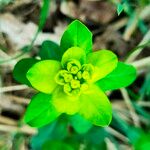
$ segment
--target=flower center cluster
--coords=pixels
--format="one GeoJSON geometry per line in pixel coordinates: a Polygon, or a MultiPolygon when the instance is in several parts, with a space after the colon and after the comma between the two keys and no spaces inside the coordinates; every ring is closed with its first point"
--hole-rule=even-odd
{"type": "Polygon", "coordinates": [[[69,61],[63,70],[60,70],[57,74],[55,79],[58,84],[63,86],[63,89],[65,93],[71,96],[75,95],[79,95],[81,92],[82,91],[87,90],[89,86],[88,84],[92,76],[93,70],[93,66],[91,64],[87,64],[81,65],[81,64],[78,60],[72,59],[74,60],[69,61]]]}

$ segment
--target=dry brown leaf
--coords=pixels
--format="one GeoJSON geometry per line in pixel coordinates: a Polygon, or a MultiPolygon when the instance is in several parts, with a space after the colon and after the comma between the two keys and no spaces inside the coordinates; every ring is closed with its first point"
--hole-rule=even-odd
{"type": "Polygon", "coordinates": [[[110,4],[110,3],[102,1],[93,1],[81,0],[79,4],[78,5],[76,4],[72,1],[66,1],[62,2],[61,7],[61,12],[66,15],[70,17],[71,18],[77,18],[85,22],[86,21],[91,21],[100,24],[106,24],[110,22],[116,15],[116,11],[115,7],[110,4]]]}
{"type": "MultiPolygon", "coordinates": [[[[13,49],[19,49],[31,43],[32,40],[35,35],[35,34],[37,30],[38,26],[32,22],[29,22],[26,24],[22,22],[13,15],[9,13],[5,13],[7,14],[1,14],[0,17],[0,32],[1,32],[7,35],[11,43],[13,43],[15,48],[13,49]]],[[[58,43],[60,39],[60,35],[57,35],[57,33],[39,33],[39,34],[34,44],[35,45],[41,45],[42,42],[46,40],[52,40],[57,43],[58,43]]]]}

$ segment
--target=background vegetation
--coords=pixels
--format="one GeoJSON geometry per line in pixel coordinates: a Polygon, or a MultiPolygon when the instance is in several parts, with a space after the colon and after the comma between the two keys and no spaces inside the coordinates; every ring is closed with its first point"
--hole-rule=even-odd
{"type": "Polygon", "coordinates": [[[41,150],[100,150],[128,150],[132,149],[139,150],[148,150],[150,146],[150,60],[150,1],[148,0],[92,0],[35,0],[0,0],[0,150],[22,150],[27,149],[41,150]],[[12,72],[14,66],[18,60],[28,57],[37,57],[38,53],[44,40],[50,40],[59,43],[61,35],[68,24],[75,19],[79,19],[87,25],[94,35],[93,40],[94,44],[93,49],[109,49],[116,53],[121,61],[128,62],[136,67],[138,75],[136,80],[130,87],[114,91],[107,92],[113,106],[113,119],[110,126],[104,128],[93,126],[80,118],[79,116],[68,117],[64,115],[51,124],[39,129],[32,128],[24,124],[22,120],[25,110],[31,98],[36,92],[24,85],[20,85],[13,79],[12,72]]]}

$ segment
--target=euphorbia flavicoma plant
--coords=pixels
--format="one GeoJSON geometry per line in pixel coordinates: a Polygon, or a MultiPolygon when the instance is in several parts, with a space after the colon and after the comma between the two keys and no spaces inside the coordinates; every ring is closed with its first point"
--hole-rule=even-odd
{"type": "Polygon", "coordinates": [[[93,52],[92,49],[92,34],[86,26],[79,21],[75,20],[68,26],[61,39],[60,46],[52,42],[48,41],[44,42],[40,51],[38,55],[42,58],[39,60],[32,58],[27,58],[22,60],[17,63],[14,69],[14,76],[16,80],[20,82],[28,85],[39,91],[39,93],[32,97],[31,101],[26,111],[24,119],[26,123],[32,126],[36,127],[40,127],[49,123],[56,119],[57,117],[63,113],[70,115],[78,114],[93,124],[99,126],[107,126],[110,124],[112,117],[112,108],[110,103],[105,93],[108,90],[112,90],[127,86],[135,80],[136,76],[136,69],[131,65],[123,63],[118,61],[117,56],[112,52],[108,50],[101,50],[93,52]]]}

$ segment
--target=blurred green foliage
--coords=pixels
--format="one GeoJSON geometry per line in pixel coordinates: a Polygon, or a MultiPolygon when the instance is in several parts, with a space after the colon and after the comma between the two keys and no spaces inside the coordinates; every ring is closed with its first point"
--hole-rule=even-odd
{"type": "Polygon", "coordinates": [[[116,9],[119,16],[122,12],[123,12],[129,16],[129,20],[126,27],[126,30],[133,24],[137,21],[138,23],[137,22],[137,27],[140,29],[143,34],[147,32],[148,31],[148,27],[145,23],[140,17],[139,14],[146,6],[150,4],[150,0],[132,0],[134,1],[126,0],[122,0],[119,2],[116,0],[110,0],[114,3],[115,3],[117,8],[116,9]]]}
{"type": "Polygon", "coordinates": [[[139,138],[134,144],[134,146],[135,150],[149,150],[150,146],[150,133],[149,132],[147,133],[141,133],[139,138]]]}
{"type": "MultiPolygon", "coordinates": [[[[70,149],[76,150],[80,148],[78,147],[82,147],[86,150],[96,150],[100,148],[106,149],[106,145],[104,141],[104,138],[107,137],[108,133],[102,128],[98,127],[92,127],[91,125],[91,129],[84,133],[76,132],[75,129],[72,128],[71,124],[72,124],[68,117],[64,115],[65,116],[62,116],[55,122],[44,127],[40,128],[38,134],[32,137],[31,141],[31,145],[32,149],[39,150],[44,146],[45,149],[44,150],[49,148],[50,150],[53,146],[56,148],[57,148],[56,143],[63,144],[65,147],[66,143],[70,149]],[[46,145],[45,143],[46,141],[46,145]]],[[[62,149],[58,147],[58,150],[60,150],[62,149]]]]}
{"type": "MultiPolygon", "coordinates": [[[[65,115],[60,117],[53,123],[38,129],[38,134],[32,137],[30,144],[33,150],[42,150],[40,149],[47,150],[62,150],[62,148],[65,150],[75,150],[79,149],[90,150],[96,150],[100,149],[103,150],[107,149],[105,139],[109,138],[112,143],[116,146],[116,149],[119,149],[120,141],[118,143],[118,139],[112,134],[103,128],[93,126],[78,115],[70,116],[66,117],[65,115]]],[[[144,84],[142,86],[137,96],[133,91],[129,92],[129,96],[135,94],[132,98],[132,105],[139,116],[143,118],[147,121],[147,126],[142,129],[143,126],[137,128],[128,123],[118,116],[118,115],[114,110],[113,120],[111,126],[112,127],[125,136],[129,140],[129,144],[133,145],[135,150],[149,150],[150,144],[150,134],[148,131],[150,128],[150,116],[149,112],[143,107],[139,106],[136,102],[136,100],[140,99],[146,99],[146,101],[150,101],[150,73],[148,73],[145,78],[144,84]]],[[[130,18],[127,26],[129,26],[133,23],[136,16],[136,8],[140,8],[142,9],[149,4],[150,4],[150,0],[136,0],[132,1],[128,0],[125,0],[120,3],[117,3],[117,9],[118,15],[124,12],[130,18]]],[[[42,29],[46,21],[47,16],[49,15],[50,1],[48,0],[44,0],[43,6],[41,10],[41,14],[39,23],[39,27],[36,35],[31,44],[30,49],[32,48],[34,40],[35,40],[38,34],[42,29]]],[[[20,148],[20,143],[23,141],[24,137],[22,134],[15,134],[17,135],[12,135],[12,139],[14,139],[13,148],[16,150],[20,148]]],[[[49,49],[49,43],[45,42],[42,46],[46,51],[39,54],[41,58],[46,59],[51,57],[51,54],[45,49],[49,49]]],[[[143,20],[139,20],[138,25],[143,34],[147,32],[148,28],[143,20]]],[[[8,4],[14,0],[0,0],[0,8],[8,4]]],[[[54,44],[56,43],[51,43],[52,48],[54,49],[58,46],[54,44]]],[[[23,69],[28,69],[28,65],[27,67],[25,63],[23,69]]],[[[52,54],[52,57],[56,56],[58,60],[58,56],[56,54],[52,54]]],[[[22,79],[19,81],[24,83],[26,80],[25,76],[23,79],[25,81],[21,81],[22,79]]],[[[6,145],[4,149],[8,149],[7,145],[6,145]]],[[[30,62],[29,65],[33,65],[30,62]]]]}
{"type": "Polygon", "coordinates": [[[43,144],[42,149],[43,150],[62,150],[60,149],[65,150],[73,150],[73,148],[68,144],[61,141],[55,141],[51,140],[53,141],[47,141],[43,144]]]}
{"type": "Polygon", "coordinates": [[[14,1],[15,0],[0,0],[0,9],[1,9],[10,3],[14,1]]]}
{"type": "Polygon", "coordinates": [[[150,72],[148,72],[145,78],[145,80],[142,87],[140,91],[141,99],[145,98],[149,100],[150,98],[150,72]]]}

